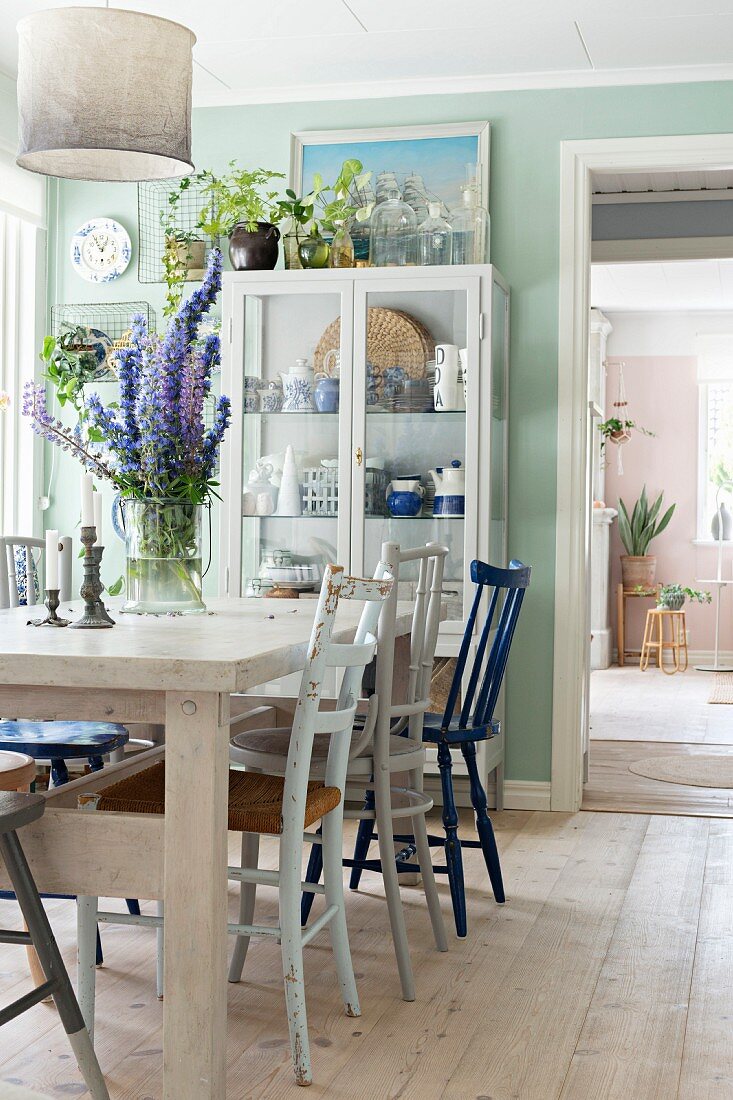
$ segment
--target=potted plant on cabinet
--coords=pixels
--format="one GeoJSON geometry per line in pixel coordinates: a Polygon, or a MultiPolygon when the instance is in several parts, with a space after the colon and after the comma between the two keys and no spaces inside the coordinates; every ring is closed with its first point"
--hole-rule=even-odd
{"type": "Polygon", "coordinates": [[[702,604],[711,602],[711,593],[707,591],[694,590],[688,587],[684,587],[676,583],[660,586],[658,590],[657,607],[661,609],[674,610],[681,610],[685,603],[686,599],[702,604]]]}
{"type": "Polygon", "coordinates": [[[210,237],[229,236],[229,258],[235,270],[272,270],[277,263],[280,232],[276,225],[283,217],[278,202],[278,192],[268,187],[272,180],[284,178],[284,174],[262,169],[239,169],[232,160],[226,174],[219,178],[210,171],[200,172],[196,178],[204,193],[205,203],[199,219],[198,228],[210,237]]]}
{"type": "Polygon", "coordinates": [[[663,501],[662,492],[650,507],[644,486],[630,516],[623,500],[619,498],[619,534],[627,555],[621,555],[622,577],[624,589],[633,589],[638,586],[648,589],[653,586],[656,569],[656,557],[647,553],[651,541],[664,531],[669,523],[676,506],[672,504],[658,520],[663,501]]]}
{"type": "MultiPolygon", "coordinates": [[[[308,195],[298,198],[292,189],[285,190],[286,198],[279,203],[283,218],[283,231],[288,236],[294,235],[299,260],[302,266],[312,268],[325,267],[328,262],[331,267],[355,267],[354,245],[350,235],[350,227],[355,222],[365,225],[371,214],[374,202],[364,202],[364,191],[371,177],[371,172],[364,173],[362,162],[355,158],[349,158],[343,162],[336,181],[331,185],[325,184],[320,173],[314,173],[313,188],[308,195]],[[330,245],[323,237],[322,230],[333,236],[330,245]]],[[[291,242],[286,247],[286,266],[295,267],[292,262],[293,246],[291,242]]]]}

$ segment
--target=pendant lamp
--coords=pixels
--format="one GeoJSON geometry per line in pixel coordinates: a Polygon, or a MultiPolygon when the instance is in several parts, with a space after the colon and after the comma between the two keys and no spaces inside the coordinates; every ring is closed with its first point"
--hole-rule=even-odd
{"type": "Polygon", "coordinates": [[[183,25],[161,18],[129,10],[77,6],[41,11],[23,18],[18,25],[19,42],[18,89],[20,143],[17,165],[45,175],[95,181],[141,181],[182,176],[191,171],[191,105],[193,33],[183,25]]]}

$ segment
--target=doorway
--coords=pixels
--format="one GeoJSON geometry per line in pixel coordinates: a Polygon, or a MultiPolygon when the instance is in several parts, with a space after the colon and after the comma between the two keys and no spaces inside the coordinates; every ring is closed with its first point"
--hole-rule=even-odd
{"type": "MultiPolygon", "coordinates": [[[[600,414],[595,421],[591,555],[590,732],[582,808],[651,813],[731,816],[731,790],[726,785],[733,743],[733,715],[712,665],[730,669],[733,656],[733,544],[730,530],[720,530],[726,541],[714,542],[720,473],[733,467],[733,322],[733,259],[592,263],[589,388],[600,414]],[[681,643],[678,655],[667,649],[660,669],[656,650],[640,661],[645,628],[652,622],[663,626],[666,642],[678,631],[681,643]],[[646,506],[657,532],[647,547],[628,546],[630,532],[621,520],[646,506]],[[683,602],[679,610],[657,612],[660,601],[683,602]],[[645,570],[645,578],[624,576],[623,565],[645,570]],[[650,556],[639,563],[622,557],[643,550],[650,556]],[[718,349],[719,357],[710,357],[710,346],[718,349]]],[[[733,219],[733,190],[718,207],[722,216],[733,219]]],[[[633,218],[640,204],[619,202],[633,218]]],[[[730,489],[719,496],[726,515],[730,489]]]]}
{"type": "Polygon", "coordinates": [[[591,447],[592,441],[587,362],[589,327],[591,244],[591,199],[593,174],[612,171],[629,173],[733,168],[733,134],[563,142],[561,153],[561,179],[557,506],[554,639],[552,781],[551,808],[573,812],[581,806],[584,755],[589,728],[590,663],[588,641],[590,626],[591,447]]]}

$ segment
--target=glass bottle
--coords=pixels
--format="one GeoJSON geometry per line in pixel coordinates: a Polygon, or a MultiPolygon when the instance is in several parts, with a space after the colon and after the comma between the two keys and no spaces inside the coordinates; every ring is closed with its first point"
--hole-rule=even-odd
{"type": "Polygon", "coordinates": [[[428,218],[418,227],[418,256],[420,265],[426,266],[450,264],[452,259],[452,240],[453,234],[450,224],[441,217],[441,204],[436,202],[430,202],[428,206],[428,218]]]}
{"type": "Polygon", "coordinates": [[[479,203],[477,191],[471,187],[466,187],[463,191],[461,205],[455,213],[453,219],[453,264],[481,264],[489,262],[489,212],[479,203]]]}
{"type": "Polygon", "coordinates": [[[334,268],[355,268],[355,248],[347,223],[341,221],[335,223],[336,228],[331,244],[329,259],[329,267],[334,268]]]}
{"type": "Polygon", "coordinates": [[[401,267],[417,264],[417,218],[413,209],[401,200],[399,190],[393,187],[389,190],[387,199],[377,204],[372,214],[371,223],[370,258],[371,267],[401,267]]]}

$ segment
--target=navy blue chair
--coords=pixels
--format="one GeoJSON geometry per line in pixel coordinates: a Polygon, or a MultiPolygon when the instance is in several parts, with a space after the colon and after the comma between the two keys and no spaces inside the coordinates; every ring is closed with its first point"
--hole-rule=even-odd
{"type": "MultiPolygon", "coordinates": [[[[430,847],[444,847],[446,864],[434,866],[435,873],[448,874],[457,935],[465,938],[467,929],[462,847],[482,849],[496,903],[504,903],[505,895],[498,851],[491,822],[487,812],[487,797],[478,771],[476,744],[500,734],[500,724],[494,715],[502,685],[514,633],[526,590],[530,582],[531,569],[515,559],[504,569],[475,560],[471,564],[471,580],[477,586],[443,715],[426,713],[423,726],[423,741],[436,745],[442,787],[444,836],[429,835],[430,847]],[[479,839],[461,841],[458,836],[458,819],[452,777],[452,748],[460,748],[466,765],[479,839]],[[476,634],[479,615],[486,600],[488,608],[471,666],[468,672],[469,656],[476,634]],[[465,676],[468,681],[460,713],[455,713],[465,676]]],[[[350,885],[353,890],[358,887],[362,870],[379,869],[378,862],[368,859],[368,849],[374,837],[372,821],[362,820],[359,826],[353,860],[345,860],[345,865],[352,867],[350,885]]],[[[413,837],[396,835],[394,839],[406,845],[396,856],[398,871],[414,871],[414,866],[408,862],[416,853],[413,837]]],[[[302,907],[304,922],[312,895],[304,895],[302,907]]],[[[308,881],[314,880],[309,866],[308,881]]]]}
{"type": "Polygon", "coordinates": [[[505,898],[500,862],[492,825],[487,812],[487,797],[478,771],[476,744],[500,734],[500,724],[494,716],[523,599],[530,582],[531,568],[513,559],[506,570],[475,560],[471,564],[471,580],[477,586],[443,715],[426,714],[422,740],[436,745],[442,788],[444,837],[430,837],[431,845],[445,847],[446,865],[434,867],[436,873],[448,874],[457,933],[462,938],[467,932],[462,847],[481,848],[496,902],[503,903],[505,898]],[[478,840],[460,840],[458,836],[458,816],[453,789],[451,752],[452,748],[460,748],[469,776],[471,801],[475,812],[478,840]],[[488,598],[488,610],[469,672],[469,656],[483,600],[488,598]],[[468,680],[460,712],[455,712],[466,675],[468,680]]]}

